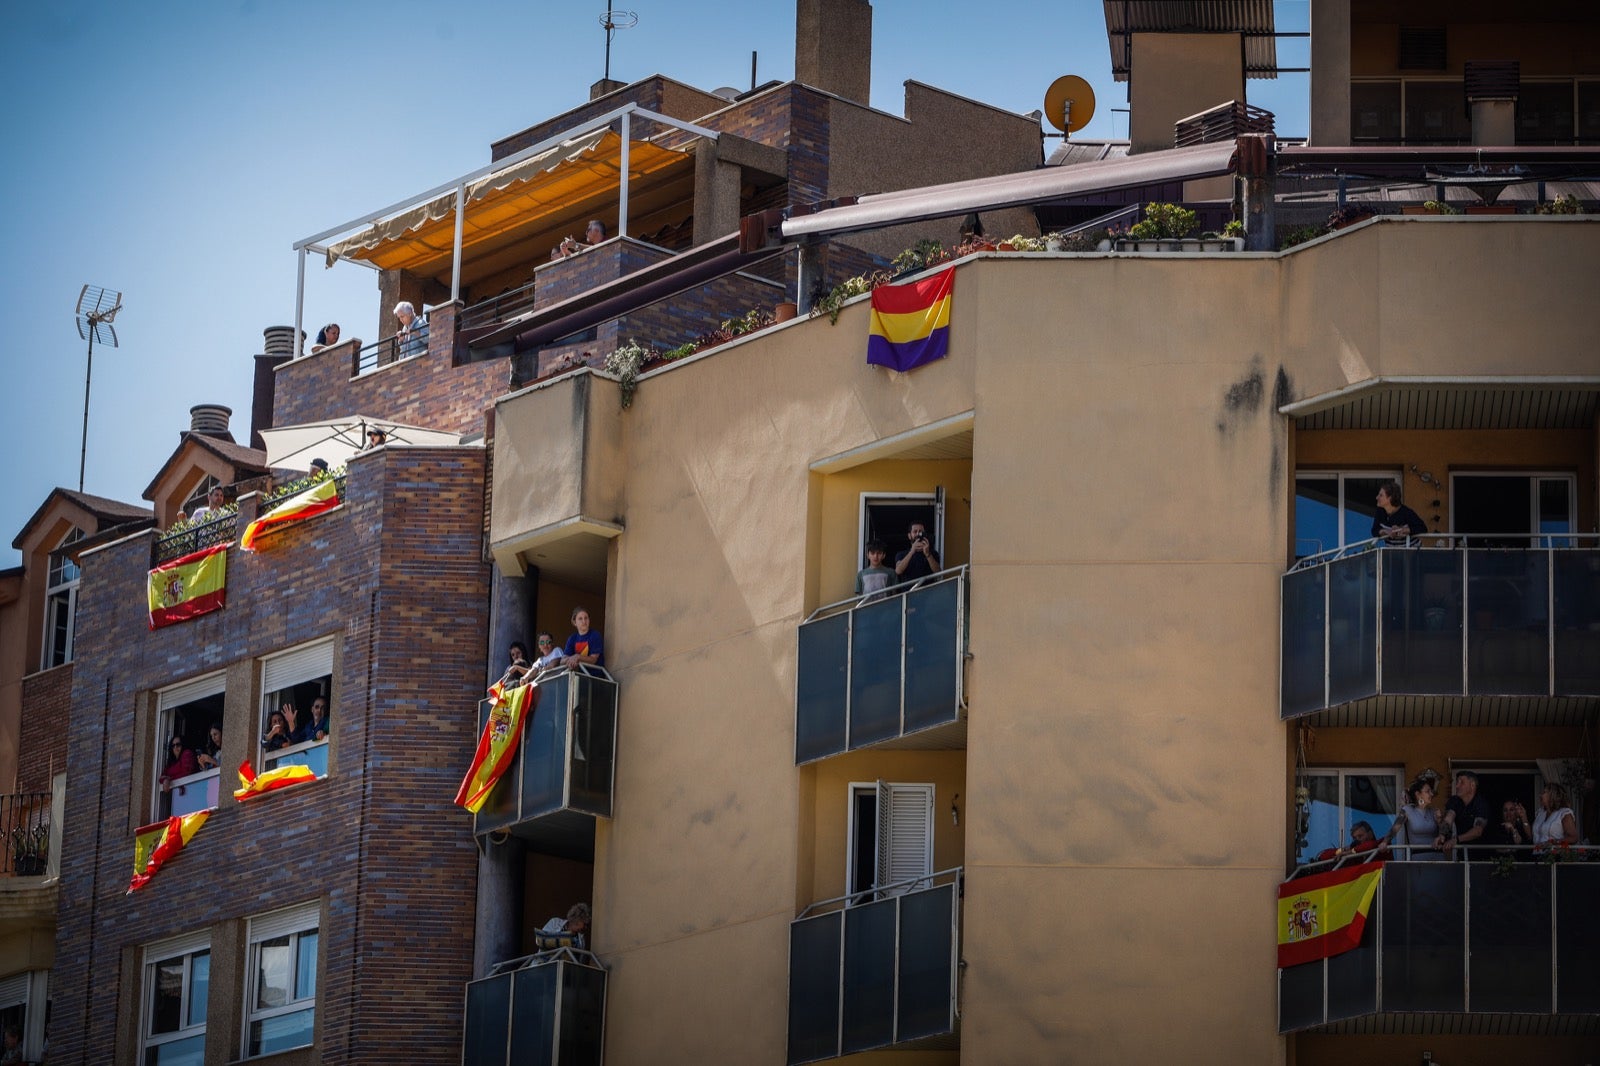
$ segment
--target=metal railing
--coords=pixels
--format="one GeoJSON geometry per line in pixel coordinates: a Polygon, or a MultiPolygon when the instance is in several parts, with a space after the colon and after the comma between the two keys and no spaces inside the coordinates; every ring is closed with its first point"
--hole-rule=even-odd
{"type": "Polygon", "coordinates": [[[964,679],[967,644],[968,566],[959,566],[901,585],[819,607],[802,622],[797,631],[796,764],[800,764],[959,721],[965,705],[964,679]]]}
{"type": "Polygon", "coordinates": [[[152,551],[152,566],[156,566],[221,543],[231,542],[237,533],[237,512],[230,509],[213,516],[208,514],[199,522],[189,523],[160,535],[155,540],[152,551]]]}
{"type": "Polygon", "coordinates": [[[367,345],[354,353],[353,376],[360,376],[377,370],[389,365],[425,354],[428,349],[429,326],[425,320],[422,325],[403,338],[398,335],[387,337],[367,345]]]}
{"type": "Polygon", "coordinates": [[[484,327],[519,315],[533,309],[536,303],[535,290],[536,282],[530,282],[520,287],[474,304],[461,312],[459,319],[460,328],[464,330],[484,327]]]}
{"type": "Polygon", "coordinates": [[[0,871],[2,876],[43,876],[48,868],[52,810],[52,794],[47,791],[0,795],[0,833],[4,833],[5,849],[0,871]]]}
{"type": "Polygon", "coordinates": [[[960,1014],[958,996],[963,870],[962,866],[810,905],[791,923],[790,937],[787,1063],[800,1064],[876,1048],[890,1047],[956,1032],[960,1014]]]}
{"type": "Polygon", "coordinates": [[[1427,534],[1400,546],[1372,540],[1301,559],[1282,579],[1280,717],[1288,718],[1382,694],[1559,697],[1600,695],[1600,535],[1571,533],[1524,535],[1427,534]]]}
{"type": "Polygon", "coordinates": [[[466,984],[462,1066],[600,1066],[603,1056],[607,971],[591,952],[574,948],[558,948],[499,963],[484,978],[466,984]]]}

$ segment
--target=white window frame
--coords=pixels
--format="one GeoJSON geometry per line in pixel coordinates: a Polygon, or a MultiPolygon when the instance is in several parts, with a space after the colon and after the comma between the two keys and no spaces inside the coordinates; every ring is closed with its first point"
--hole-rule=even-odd
{"type": "MultiPolygon", "coordinates": [[[[189,934],[148,946],[144,950],[141,971],[140,994],[140,1037],[139,1062],[144,1063],[150,1049],[166,1044],[199,1036],[203,1038],[207,1031],[206,1021],[187,1026],[181,1025],[172,1033],[154,1034],[150,1031],[154,1021],[151,1010],[156,964],[178,958],[183,958],[183,990],[180,1002],[180,1018],[186,1019],[190,1013],[193,961],[201,953],[210,954],[210,933],[206,932],[189,934]]],[[[208,968],[207,985],[207,1010],[210,1005],[210,973],[208,968]]]]}
{"type": "Polygon", "coordinates": [[[74,659],[76,602],[82,572],[77,563],[68,558],[65,550],[84,537],[83,530],[74,527],[68,531],[47,556],[47,581],[43,638],[39,669],[44,670],[71,663],[74,659]],[[54,639],[57,617],[63,611],[66,615],[66,639],[61,658],[56,662],[54,639]],[[70,577],[62,576],[70,569],[70,577]]]}
{"type": "MultiPolygon", "coordinates": [[[[160,819],[162,794],[159,779],[168,759],[168,743],[174,728],[172,711],[207,697],[226,693],[226,671],[217,671],[157,690],[156,738],[151,785],[153,792],[150,810],[152,819],[160,819]]],[[[217,808],[220,797],[220,781],[221,767],[208,769],[174,780],[172,788],[197,789],[203,790],[208,801],[205,805],[177,813],[191,813],[195,810],[217,808]]]]}
{"type": "MultiPolygon", "coordinates": [[[[259,737],[265,734],[271,713],[278,709],[275,694],[290,686],[328,677],[328,691],[325,696],[329,705],[329,720],[332,721],[333,705],[332,678],[335,662],[335,638],[329,636],[260,658],[260,671],[262,700],[256,749],[262,771],[284,765],[284,758],[323,748],[325,766],[328,739],[304,741],[267,753],[261,743],[259,737]]],[[[309,720],[309,704],[303,711],[309,720]]]]}
{"type": "MultiPolygon", "coordinates": [[[[1346,481],[1352,479],[1383,479],[1403,483],[1402,471],[1398,469],[1339,469],[1315,469],[1295,470],[1293,480],[1296,484],[1292,487],[1293,499],[1292,506],[1297,505],[1298,498],[1297,483],[1303,480],[1335,480],[1337,487],[1337,524],[1340,543],[1333,545],[1324,545],[1315,552],[1307,551],[1306,556],[1347,546],[1345,541],[1346,491],[1346,481]]],[[[1300,549],[1301,539],[1296,538],[1294,548],[1296,558],[1302,557],[1300,549]]],[[[1291,523],[1296,520],[1291,509],[1291,523]]]]}
{"type": "MultiPolygon", "coordinates": [[[[1332,777],[1337,785],[1338,832],[1336,847],[1345,847],[1350,838],[1350,831],[1354,823],[1350,818],[1350,811],[1345,802],[1345,781],[1347,777],[1369,777],[1388,776],[1393,779],[1395,786],[1396,807],[1395,820],[1401,818],[1400,808],[1407,802],[1405,792],[1407,782],[1405,769],[1392,766],[1338,767],[1328,766],[1311,766],[1301,769],[1300,774],[1305,777],[1332,777]]],[[[1297,841],[1291,841],[1296,844],[1294,857],[1297,862],[1301,861],[1297,841]]],[[[1385,833],[1374,826],[1375,834],[1380,841],[1385,833]]]]}
{"type": "Polygon", "coordinates": [[[311,1039],[301,1047],[313,1046],[315,1042],[317,987],[320,983],[321,948],[320,937],[321,902],[314,901],[251,918],[248,922],[244,1008],[244,1023],[241,1034],[241,1058],[252,1058],[281,1053],[292,1048],[279,1048],[272,1051],[251,1053],[252,1025],[307,1010],[311,1011],[311,1039]],[[317,935],[317,956],[313,970],[313,988],[310,994],[270,1007],[257,1007],[260,971],[259,948],[265,942],[287,936],[289,940],[291,978],[297,978],[300,939],[308,933],[317,935]]]}
{"type": "Polygon", "coordinates": [[[0,981],[0,1011],[20,1006],[24,1013],[21,1045],[24,1061],[33,1061],[42,1058],[45,1020],[44,1006],[48,1001],[48,970],[34,970],[15,974],[0,981]]]}
{"type": "Polygon", "coordinates": [[[846,895],[854,894],[858,873],[855,859],[858,836],[865,829],[857,824],[857,797],[866,793],[876,794],[877,825],[873,827],[874,850],[873,893],[849,901],[854,905],[901,894],[928,886],[926,882],[905,885],[886,891],[876,891],[878,886],[916,878],[928,878],[932,875],[934,844],[933,818],[936,790],[934,783],[886,782],[880,779],[872,782],[850,782],[847,791],[846,895]]]}
{"type": "MultiPolygon", "coordinates": [[[[933,506],[934,512],[933,548],[938,552],[942,565],[946,559],[944,490],[940,487],[931,492],[865,491],[859,494],[858,502],[857,569],[866,566],[865,554],[868,537],[868,504],[879,503],[889,504],[902,503],[933,506]]],[[[887,542],[887,565],[893,567],[896,554],[906,548],[909,542],[904,540],[905,528],[899,531],[900,539],[887,542]]]]}
{"type": "MultiPolygon", "coordinates": [[[[1531,483],[1528,523],[1530,542],[1537,547],[1549,547],[1559,538],[1567,544],[1576,544],[1569,535],[1577,531],[1577,475],[1570,471],[1549,470],[1531,471],[1492,469],[1468,469],[1450,472],[1450,530],[1456,530],[1456,481],[1462,477],[1524,479],[1531,483]],[[1542,533],[1539,529],[1539,482],[1558,481],[1566,483],[1568,499],[1567,533],[1542,533]]],[[[1507,536],[1522,536],[1508,532],[1507,536]]]]}

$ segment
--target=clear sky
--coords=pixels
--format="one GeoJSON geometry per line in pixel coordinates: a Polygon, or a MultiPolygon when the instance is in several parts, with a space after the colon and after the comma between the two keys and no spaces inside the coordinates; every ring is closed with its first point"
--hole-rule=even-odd
{"type": "MultiPolygon", "coordinates": [[[[234,437],[247,444],[254,354],[262,351],[264,327],[294,322],[296,241],[442,183],[487,163],[490,142],[585,101],[603,66],[603,0],[488,0],[450,5],[399,0],[172,0],[142,5],[54,0],[12,7],[0,43],[0,91],[9,102],[0,123],[7,159],[0,175],[5,204],[7,327],[0,345],[1,567],[20,561],[10,542],[54,486],[77,487],[86,351],[72,320],[80,287],[87,283],[124,291],[118,349],[95,347],[85,491],[135,503],[187,428],[194,403],[231,406],[234,437]]],[[[1080,137],[1126,136],[1126,86],[1113,83],[1101,4],[1092,0],[1018,0],[993,8],[945,0],[875,0],[872,106],[901,115],[904,81],[911,78],[1024,114],[1039,108],[1050,80],[1066,72],[1086,77],[1097,95],[1097,116],[1080,137]]],[[[759,81],[793,77],[794,9],[790,0],[735,4],[705,0],[629,0],[639,24],[615,35],[610,73],[627,82],[658,72],[703,88],[749,87],[751,51],[759,53],[759,81]]],[[[377,339],[376,273],[348,263],[329,271],[309,263],[305,327],[338,320],[348,335],[377,339]]],[[[1280,135],[1307,132],[1307,76],[1249,82],[1250,101],[1276,112],[1280,135]]],[[[1279,31],[1307,30],[1307,0],[1276,3],[1279,31]]],[[[1281,65],[1308,66],[1304,39],[1279,41],[1281,65]]]]}

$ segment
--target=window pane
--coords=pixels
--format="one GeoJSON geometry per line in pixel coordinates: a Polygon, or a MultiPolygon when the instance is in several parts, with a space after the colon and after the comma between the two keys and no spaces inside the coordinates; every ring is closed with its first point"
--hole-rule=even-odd
{"type": "Polygon", "coordinates": [[[1378,510],[1376,500],[1378,489],[1390,479],[1383,476],[1369,477],[1347,477],[1343,479],[1344,493],[1344,544],[1358,543],[1372,538],[1372,524],[1378,510]]]}
{"type": "Polygon", "coordinates": [[[1516,127],[1515,136],[1517,144],[1571,144],[1574,136],[1574,99],[1572,82],[1539,83],[1526,81],[1521,83],[1519,96],[1516,106],[1516,127]]]}
{"type": "Polygon", "coordinates": [[[316,973],[317,965],[318,931],[312,930],[300,934],[298,944],[298,959],[296,983],[296,998],[300,999],[313,998],[316,994],[316,973]]]}
{"type": "MultiPolygon", "coordinates": [[[[1562,477],[1539,480],[1537,496],[1539,532],[1547,534],[1573,532],[1571,516],[1572,511],[1570,499],[1572,483],[1562,477]]],[[[1540,541],[1540,546],[1574,547],[1572,540],[1540,541]]]]}
{"type": "Polygon", "coordinates": [[[253,1056],[267,1054],[311,1044],[314,1010],[308,1009],[253,1022],[250,1028],[249,1054],[253,1056]]]}
{"type": "Polygon", "coordinates": [[[204,1058],[205,1040],[204,1033],[196,1036],[148,1048],[145,1054],[145,1066],[203,1066],[204,1058]]]}
{"type": "Polygon", "coordinates": [[[256,1008],[268,1008],[282,1006],[292,1001],[290,937],[286,935],[259,943],[257,947],[258,969],[256,1008]]]}
{"type": "Polygon", "coordinates": [[[157,962],[153,967],[150,995],[150,1034],[161,1034],[179,1031],[182,1019],[182,993],[184,961],[183,957],[157,962]]]}
{"type": "Polygon", "coordinates": [[[1585,144],[1600,143],[1600,81],[1580,81],[1578,85],[1578,135],[1581,142],[1585,144]]]}
{"type": "Polygon", "coordinates": [[[1443,144],[1466,143],[1470,141],[1470,124],[1467,116],[1463,83],[1457,80],[1440,82],[1408,81],[1405,86],[1405,138],[1408,143],[1434,143],[1443,144]]]}
{"type": "Polygon", "coordinates": [[[1350,85],[1351,107],[1351,136],[1353,142],[1398,143],[1401,137],[1400,108],[1400,86],[1398,82],[1367,83],[1355,82],[1350,85]]]}
{"type": "Polygon", "coordinates": [[[1349,841],[1350,831],[1356,822],[1365,821],[1373,830],[1375,837],[1380,840],[1385,836],[1398,811],[1399,782],[1393,774],[1370,774],[1348,773],[1345,777],[1345,842],[1349,841]]]}
{"type": "Polygon", "coordinates": [[[1322,850],[1339,846],[1341,833],[1338,778],[1336,774],[1313,774],[1304,780],[1309,793],[1309,814],[1304,843],[1300,849],[1297,861],[1301,863],[1312,861],[1322,850]]]}
{"type": "Polygon", "coordinates": [[[201,952],[191,957],[190,987],[189,994],[188,1026],[199,1026],[205,1023],[206,1019],[209,985],[209,952],[201,952]]]}
{"type": "Polygon", "coordinates": [[[1294,518],[1295,528],[1295,554],[1297,558],[1317,553],[1340,546],[1338,507],[1338,480],[1333,477],[1320,478],[1297,477],[1294,518]]]}

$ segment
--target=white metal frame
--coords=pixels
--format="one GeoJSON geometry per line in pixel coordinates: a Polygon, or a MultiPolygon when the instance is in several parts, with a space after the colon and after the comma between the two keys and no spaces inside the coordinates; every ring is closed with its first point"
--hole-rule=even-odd
{"type": "MultiPolygon", "coordinates": [[[[1336,846],[1343,847],[1348,839],[1352,823],[1345,802],[1344,782],[1347,776],[1391,776],[1395,783],[1396,811],[1392,817],[1400,818],[1399,808],[1405,803],[1405,769],[1391,766],[1353,767],[1335,766],[1307,766],[1299,771],[1297,776],[1312,777],[1333,777],[1337,783],[1338,808],[1339,814],[1338,834],[1339,838],[1336,846]]],[[[1376,835],[1381,841],[1383,834],[1375,829],[1376,835]]]]}
{"type": "MultiPolygon", "coordinates": [[[[206,1035],[206,1023],[202,1020],[198,1025],[186,1026],[181,1022],[188,1017],[191,1005],[193,960],[200,953],[209,955],[211,947],[209,931],[185,935],[148,946],[144,949],[139,990],[140,1002],[140,1038],[139,1061],[143,1063],[148,1049],[170,1043],[206,1035]],[[154,1034],[150,1031],[154,1020],[151,1014],[151,1003],[156,965],[177,958],[183,959],[182,994],[180,998],[180,1027],[172,1033],[154,1034]]],[[[209,972],[208,968],[208,999],[209,1003],[209,972]]]]}
{"type": "MultiPolygon", "coordinates": [[[[310,641],[260,658],[261,706],[260,730],[264,732],[272,712],[278,709],[276,695],[287,687],[328,677],[327,702],[330,723],[334,711],[333,678],[337,650],[334,637],[325,637],[310,641]],[[328,647],[328,672],[302,676],[303,671],[293,671],[287,676],[294,678],[269,690],[267,676],[270,664],[288,657],[310,654],[319,655],[323,646],[328,647]]],[[[269,753],[263,749],[258,736],[255,746],[263,770],[276,765],[286,756],[329,745],[329,739],[307,741],[285,747],[269,753]]],[[[306,669],[321,669],[320,661],[313,665],[308,665],[306,669]]],[[[303,713],[310,715],[309,707],[303,713]]]]}
{"type": "MultiPolygon", "coordinates": [[[[1296,470],[1292,479],[1297,483],[1302,480],[1335,480],[1337,488],[1337,522],[1340,544],[1326,545],[1307,555],[1318,554],[1325,551],[1349,546],[1345,540],[1346,480],[1357,478],[1380,478],[1402,482],[1403,472],[1398,469],[1335,468],[1324,470],[1318,469],[1296,470]]],[[[1300,538],[1296,537],[1294,549],[1298,557],[1300,538]]]]}
{"type": "Polygon", "coordinates": [[[260,969],[259,948],[268,941],[289,937],[291,980],[298,982],[300,938],[307,933],[318,934],[313,982],[320,988],[321,945],[320,940],[321,905],[318,900],[276,912],[251,917],[248,921],[245,989],[240,1058],[250,1058],[292,1050],[287,1048],[253,1055],[249,1051],[252,1025],[308,1010],[312,1011],[312,1039],[301,1048],[315,1043],[316,1008],[317,996],[315,988],[310,995],[291,998],[281,1005],[257,1008],[260,969]]]}
{"type": "MultiPolygon", "coordinates": [[[[860,560],[864,560],[868,528],[868,503],[885,502],[892,505],[897,501],[909,503],[931,503],[935,512],[934,546],[940,551],[941,564],[945,564],[945,512],[942,489],[937,489],[933,492],[865,491],[858,495],[858,531],[856,541],[856,557],[860,560]]],[[[896,553],[910,543],[892,542],[888,544],[887,565],[893,567],[896,553]]],[[[858,571],[865,563],[858,560],[856,567],[858,571]]]]}
{"type": "MultiPolygon", "coordinates": [[[[159,778],[166,765],[169,741],[174,729],[173,714],[177,709],[214,695],[226,694],[226,671],[213,672],[162,688],[156,692],[156,735],[152,746],[154,755],[151,780],[152,793],[150,809],[152,821],[163,818],[161,807],[162,794],[159,778]]],[[[211,779],[218,780],[218,794],[220,798],[220,768],[212,768],[175,780],[172,787],[206,787],[204,783],[211,779]]],[[[170,813],[193,813],[191,811],[170,813]]]]}
{"type": "Polygon", "coordinates": [[[81,571],[77,563],[66,556],[65,551],[73,543],[83,538],[84,532],[75,526],[68,530],[47,557],[47,582],[40,663],[40,669],[45,670],[74,661],[76,600],[81,578],[81,571]],[[66,641],[61,662],[52,662],[54,648],[53,633],[58,610],[66,612],[66,641]],[[56,581],[58,565],[63,573],[70,566],[72,575],[69,579],[56,581]]]}

